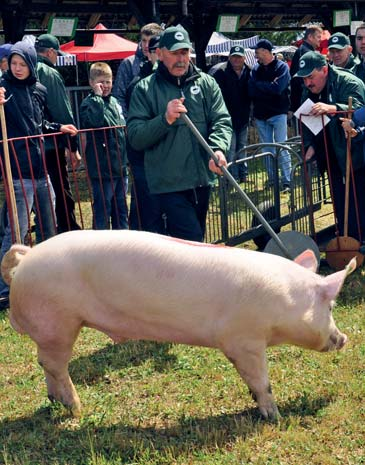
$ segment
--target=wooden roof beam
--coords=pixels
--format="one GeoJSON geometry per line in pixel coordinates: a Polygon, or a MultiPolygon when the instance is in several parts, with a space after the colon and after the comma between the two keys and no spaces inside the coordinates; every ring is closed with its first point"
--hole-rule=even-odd
{"type": "Polygon", "coordinates": [[[89,29],[93,29],[98,23],[100,19],[101,15],[100,13],[95,13],[91,15],[88,21],[86,28],[89,29]]]}
{"type": "Polygon", "coordinates": [[[308,14],[304,16],[298,23],[299,26],[303,26],[311,21],[311,19],[315,16],[312,14],[308,14]]]}
{"type": "Polygon", "coordinates": [[[273,27],[273,28],[278,26],[282,20],[284,16],[283,14],[277,14],[279,15],[275,15],[269,23],[269,27],[273,27]]]}
{"type": "Polygon", "coordinates": [[[243,14],[240,18],[239,24],[239,28],[242,27],[244,27],[250,20],[252,16],[253,15],[246,14],[244,16],[243,14]]]}

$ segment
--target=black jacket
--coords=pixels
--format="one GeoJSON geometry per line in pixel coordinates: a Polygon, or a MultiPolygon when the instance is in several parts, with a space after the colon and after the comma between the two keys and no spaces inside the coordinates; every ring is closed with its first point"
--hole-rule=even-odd
{"type": "Polygon", "coordinates": [[[299,69],[299,63],[301,56],[310,51],[314,51],[312,45],[305,41],[303,42],[294,54],[291,64],[290,69],[290,73],[292,77],[290,85],[290,99],[291,101],[290,106],[290,110],[294,112],[298,109],[301,103],[301,98],[303,87],[303,79],[299,77],[293,77],[299,69]]]}
{"type": "Polygon", "coordinates": [[[225,103],[232,119],[232,124],[234,129],[239,129],[248,124],[250,113],[250,106],[251,100],[248,93],[248,83],[250,76],[250,69],[246,64],[239,78],[233,69],[231,63],[228,61],[217,68],[211,73],[216,80],[222,92],[225,103]]]}
{"type": "Polygon", "coordinates": [[[34,47],[23,40],[13,45],[9,59],[9,65],[14,54],[20,55],[26,62],[30,70],[30,76],[23,80],[17,79],[12,73],[10,68],[2,77],[0,81],[0,86],[6,89],[5,96],[8,100],[4,106],[8,138],[22,138],[9,145],[12,174],[14,178],[33,178],[38,179],[45,175],[41,152],[40,137],[26,139],[27,136],[36,136],[42,134],[43,130],[57,132],[60,128],[60,124],[46,122],[43,117],[47,93],[46,89],[36,78],[36,68],[37,56],[34,47]]]}

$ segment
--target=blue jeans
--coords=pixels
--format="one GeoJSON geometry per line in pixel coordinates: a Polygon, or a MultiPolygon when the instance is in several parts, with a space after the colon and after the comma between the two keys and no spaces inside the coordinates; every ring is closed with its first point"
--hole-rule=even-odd
{"type": "MultiPolygon", "coordinates": [[[[287,114],[282,114],[271,117],[266,120],[255,120],[260,143],[282,143],[286,141],[287,137],[287,114]]],[[[279,154],[279,165],[281,172],[281,178],[282,184],[289,185],[291,180],[291,161],[290,154],[285,150],[281,150],[279,154]]],[[[273,183],[275,178],[274,165],[272,157],[265,157],[265,164],[268,174],[269,182],[273,183]]],[[[274,147],[268,147],[264,150],[275,154],[276,151],[274,147]]]]}
{"type": "Polygon", "coordinates": [[[128,229],[128,212],[126,200],[126,194],[128,187],[128,176],[124,177],[114,178],[112,180],[103,178],[99,179],[92,179],[94,220],[94,229],[110,229],[110,222],[113,229],[128,229]]]}
{"type": "MultiPolygon", "coordinates": [[[[237,153],[247,145],[248,133],[248,123],[244,126],[233,130],[231,144],[229,149],[227,152],[227,162],[233,162],[240,158],[239,153],[237,153]]],[[[239,164],[233,164],[231,170],[231,174],[237,179],[239,179],[247,176],[248,172],[247,163],[239,164]]]]}
{"type": "MultiPolygon", "coordinates": [[[[36,237],[37,243],[56,235],[56,230],[55,201],[55,196],[53,188],[49,178],[44,177],[34,181],[34,188],[32,179],[22,179],[24,180],[14,179],[13,181],[20,232],[20,236],[23,242],[27,234],[30,227],[30,215],[33,209],[35,213],[36,237]]],[[[0,253],[0,262],[13,243],[12,232],[12,227],[8,214],[8,218],[0,253]]],[[[0,297],[4,297],[8,295],[10,289],[0,277],[0,297]]]]}

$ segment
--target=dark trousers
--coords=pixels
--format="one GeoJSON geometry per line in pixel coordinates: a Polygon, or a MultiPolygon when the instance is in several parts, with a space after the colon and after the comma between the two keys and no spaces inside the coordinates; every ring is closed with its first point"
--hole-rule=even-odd
{"type": "Polygon", "coordinates": [[[68,176],[65,149],[60,147],[57,152],[55,149],[46,150],[45,154],[47,169],[54,189],[56,200],[56,206],[55,208],[57,220],[57,230],[59,234],[70,230],[76,230],[80,229],[75,216],[75,203],[73,199],[68,176]]]}
{"type": "Polygon", "coordinates": [[[150,193],[147,183],[143,164],[130,164],[132,175],[131,197],[129,223],[130,225],[130,229],[147,231],[161,234],[165,234],[165,229],[162,216],[162,212],[159,197],[150,193]]]}
{"type": "Polygon", "coordinates": [[[206,224],[206,219],[209,206],[210,186],[203,186],[193,189],[177,192],[158,194],[162,210],[167,216],[167,228],[170,235],[174,237],[193,241],[202,242],[204,239],[206,224]]]}
{"type": "MultiPolygon", "coordinates": [[[[354,171],[355,191],[356,195],[357,209],[353,189],[353,184],[350,175],[349,202],[348,227],[348,235],[360,241],[365,241],[365,168],[362,168],[354,171]],[[358,223],[357,216],[360,218],[358,223]]],[[[338,222],[338,227],[340,235],[343,236],[344,232],[344,217],[345,195],[345,186],[343,174],[338,167],[334,166],[331,171],[333,198],[335,212],[338,222]]]]}

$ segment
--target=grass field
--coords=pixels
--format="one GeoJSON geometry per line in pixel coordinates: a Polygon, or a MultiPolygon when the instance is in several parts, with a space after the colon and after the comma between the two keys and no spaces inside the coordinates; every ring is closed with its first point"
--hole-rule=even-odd
{"type": "MultiPolygon", "coordinates": [[[[76,344],[70,372],[83,403],[83,416],[77,420],[70,418],[62,406],[47,401],[43,372],[37,364],[35,347],[29,339],[18,335],[10,327],[6,312],[0,315],[0,463],[8,465],[97,465],[136,464],[140,465],[189,464],[225,465],[248,464],[281,464],[352,465],[365,463],[365,372],[364,368],[365,346],[365,271],[358,270],[348,278],[334,312],[337,324],[349,337],[350,341],[343,351],[325,354],[306,351],[290,346],[275,347],[268,350],[271,383],[282,418],[277,424],[263,422],[245,386],[227,359],[218,351],[203,348],[147,342],[132,342],[122,345],[114,345],[102,334],[85,328],[76,344]]],[[[321,273],[328,273],[329,269],[321,269],[321,273]]]]}

